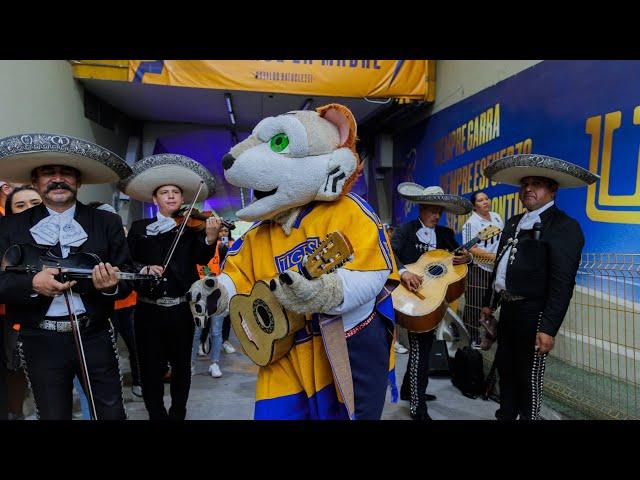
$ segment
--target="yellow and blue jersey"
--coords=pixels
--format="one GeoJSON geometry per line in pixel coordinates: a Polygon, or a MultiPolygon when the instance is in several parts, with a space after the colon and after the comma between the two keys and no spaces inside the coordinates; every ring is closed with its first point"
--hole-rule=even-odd
{"type": "MultiPolygon", "coordinates": [[[[305,255],[310,254],[330,232],[340,231],[348,238],[354,249],[353,259],[342,267],[350,270],[363,271],[391,270],[390,278],[399,279],[387,232],[372,208],[356,194],[350,193],[333,202],[314,202],[306,206],[298,216],[289,236],[285,234],[281,226],[273,221],[257,222],[236,242],[227,254],[221,270],[232,279],[238,294],[248,294],[257,280],[268,281],[287,269],[299,270],[305,255]]],[[[256,392],[255,418],[328,419],[348,418],[346,409],[334,386],[333,375],[324,349],[316,314],[308,317],[307,327],[295,333],[295,345],[289,353],[279,360],[259,370],[256,392]]]]}

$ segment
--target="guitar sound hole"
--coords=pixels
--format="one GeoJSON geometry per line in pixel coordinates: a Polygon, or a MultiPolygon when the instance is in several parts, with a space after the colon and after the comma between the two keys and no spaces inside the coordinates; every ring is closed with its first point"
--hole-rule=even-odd
{"type": "Polygon", "coordinates": [[[446,272],[446,268],[441,264],[432,264],[427,267],[427,272],[429,276],[434,277],[439,277],[445,274],[446,272]]]}
{"type": "Polygon", "coordinates": [[[261,330],[268,334],[272,333],[274,329],[274,322],[273,315],[269,307],[264,301],[260,299],[256,299],[253,304],[253,311],[254,317],[257,323],[261,330]]]}

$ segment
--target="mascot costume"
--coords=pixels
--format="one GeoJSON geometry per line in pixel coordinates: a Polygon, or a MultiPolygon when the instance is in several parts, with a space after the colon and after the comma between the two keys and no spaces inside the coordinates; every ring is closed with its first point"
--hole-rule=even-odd
{"type": "MultiPolygon", "coordinates": [[[[225,178],[232,185],[253,190],[255,201],[236,213],[240,219],[255,222],[227,253],[220,276],[204,278],[194,283],[190,292],[193,316],[224,315],[229,311],[229,301],[236,295],[247,295],[259,280],[266,281],[283,309],[303,315],[303,327],[295,332],[291,349],[280,358],[259,369],[254,419],[380,419],[388,386],[391,382],[393,402],[397,399],[392,352],[394,320],[389,288],[398,281],[397,269],[387,233],[373,209],[360,196],[348,192],[364,168],[356,151],[356,123],[350,111],[342,105],[330,104],[313,111],[296,111],[261,120],[247,139],[233,147],[222,159],[225,178]],[[339,232],[347,237],[353,252],[347,263],[317,278],[307,279],[299,269],[330,232],[339,232]]],[[[238,337],[244,334],[234,325],[238,337]]]]}

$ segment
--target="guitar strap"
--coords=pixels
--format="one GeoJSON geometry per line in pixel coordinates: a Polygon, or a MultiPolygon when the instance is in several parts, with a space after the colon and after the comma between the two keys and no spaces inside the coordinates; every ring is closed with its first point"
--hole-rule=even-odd
{"type": "Polygon", "coordinates": [[[343,400],[348,412],[349,418],[353,420],[355,407],[354,392],[352,376],[344,330],[343,320],[341,316],[332,316],[321,314],[319,316],[319,324],[322,338],[327,355],[339,393],[343,400]]]}

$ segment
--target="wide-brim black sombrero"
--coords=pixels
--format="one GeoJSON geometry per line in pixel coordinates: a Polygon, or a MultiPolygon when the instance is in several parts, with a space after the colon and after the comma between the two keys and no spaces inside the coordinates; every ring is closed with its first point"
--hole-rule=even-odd
{"type": "Polygon", "coordinates": [[[557,182],[560,188],[571,188],[589,185],[601,178],[592,172],[570,162],[545,155],[531,154],[521,154],[504,157],[494,161],[485,167],[483,172],[484,176],[493,181],[505,184],[519,186],[522,179],[529,176],[549,178],[557,182]]]}
{"type": "Polygon", "coordinates": [[[411,182],[403,182],[398,185],[397,189],[399,194],[404,198],[414,203],[442,206],[444,209],[456,214],[468,214],[473,208],[471,202],[463,197],[449,194],[445,194],[441,187],[436,186],[424,187],[418,184],[411,182]]]}
{"type": "Polygon", "coordinates": [[[165,185],[175,185],[182,189],[185,202],[191,202],[195,196],[202,180],[204,185],[196,201],[201,201],[212,196],[215,192],[215,179],[208,169],[198,162],[186,156],[177,154],[158,154],[146,157],[134,163],[131,175],[119,183],[120,190],[134,199],[151,203],[153,199],[153,192],[159,187],[165,185]]]}
{"type": "Polygon", "coordinates": [[[131,172],[129,165],[119,156],[107,149],[88,141],[65,135],[46,133],[27,133],[0,138],[0,177],[5,181],[17,183],[30,183],[33,169],[47,165],[61,165],[74,167],[81,172],[81,179],[83,184],[90,184],[113,183],[127,177],[131,172]]]}

